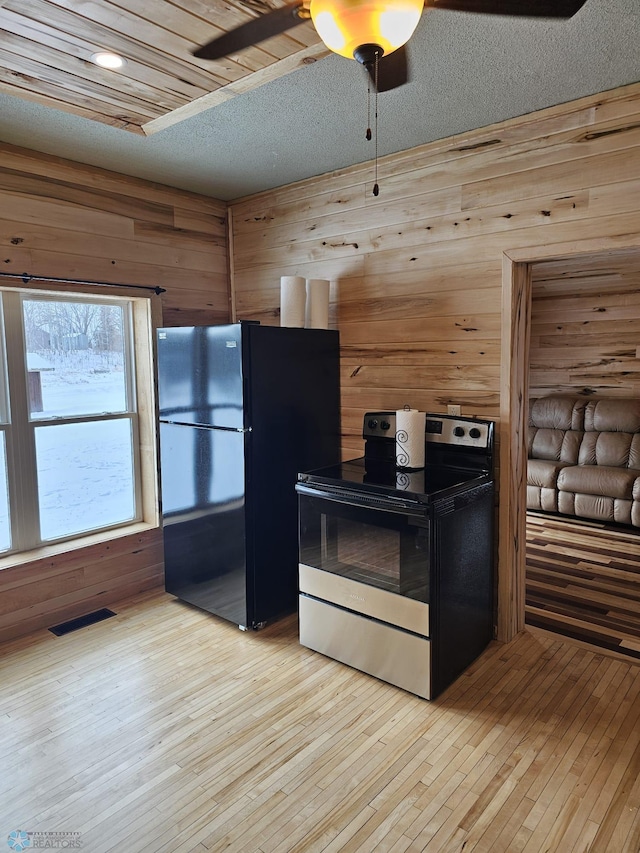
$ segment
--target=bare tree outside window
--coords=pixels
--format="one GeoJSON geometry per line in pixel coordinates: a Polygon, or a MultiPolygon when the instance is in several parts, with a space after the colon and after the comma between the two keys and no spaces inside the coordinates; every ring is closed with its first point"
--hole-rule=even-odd
{"type": "Polygon", "coordinates": [[[24,302],[25,339],[28,370],[36,375],[30,380],[35,391],[32,395],[32,414],[38,413],[38,417],[49,417],[67,414],[84,414],[108,411],[123,411],[126,406],[126,386],[124,372],[123,310],[121,306],[100,304],[89,302],[45,300],[29,300],[24,302]]]}

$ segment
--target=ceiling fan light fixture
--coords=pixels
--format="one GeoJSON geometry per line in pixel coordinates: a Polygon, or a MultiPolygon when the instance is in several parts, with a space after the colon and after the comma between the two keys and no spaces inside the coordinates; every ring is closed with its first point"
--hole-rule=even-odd
{"type": "Polygon", "coordinates": [[[326,46],[335,53],[353,59],[355,51],[362,45],[378,45],[383,55],[389,54],[406,43],[413,33],[421,17],[424,0],[311,0],[310,13],[315,27],[326,46]]]}
{"type": "MultiPolygon", "coordinates": [[[[401,8],[388,9],[380,14],[379,25],[383,37],[396,49],[406,44],[413,33],[420,19],[423,8],[423,2],[411,4],[407,3],[401,8]]],[[[385,50],[385,55],[393,51],[385,50]]]]}
{"type": "Polygon", "coordinates": [[[349,56],[343,52],[346,45],[346,39],[344,34],[333,15],[331,11],[320,11],[313,20],[315,26],[325,45],[331,50],[339,54],[349,56]]]}

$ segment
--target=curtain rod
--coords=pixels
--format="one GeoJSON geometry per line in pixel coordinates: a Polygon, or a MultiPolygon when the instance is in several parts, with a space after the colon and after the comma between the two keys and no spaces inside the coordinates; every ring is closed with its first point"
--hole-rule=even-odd
{"type": "Polygon", "coordinates": [[[45,276],[33,275],[26,273],[21,274],[0,272],[0,277],[6,278],[19,279],[26,285],[34,281],[51,282],[56,283],[89,285],[93,286],[138,289],[151,291],[158,295],[167,291],[165,288],[149,286],[98,281],[70,279],[45,276]]]}

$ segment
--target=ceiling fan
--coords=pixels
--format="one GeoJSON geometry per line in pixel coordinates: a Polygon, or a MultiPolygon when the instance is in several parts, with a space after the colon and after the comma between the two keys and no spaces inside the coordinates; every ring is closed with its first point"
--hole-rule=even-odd
{"type": "Polygon", "coordinates": [[[582,8],[587,0],[293,0],[218,37],[193,52],[195,57],[208,60],[217,60],[282,33],[311,19],[324,44],[333,52],[356,60],[366,68],[375,89],[380,92],[396,88],[408,81],[408,66],[405,45],[415,30],[424,9],[436,8],[465,12],[523,17],[570,18],[582,8]]]}

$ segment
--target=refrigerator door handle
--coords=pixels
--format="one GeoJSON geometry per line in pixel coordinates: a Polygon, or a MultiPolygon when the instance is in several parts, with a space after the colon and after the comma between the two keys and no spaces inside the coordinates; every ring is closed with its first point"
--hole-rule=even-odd
{"type": "Polygon", "coordinates": [[[252,427],[242,428],[238,428],[213,425],[208,423],[190,422],[184,422],[173,420],[160,418],[159,423],[189,427],[204,428],[237,433],[245,433],[252,432],[252,427]]]}

